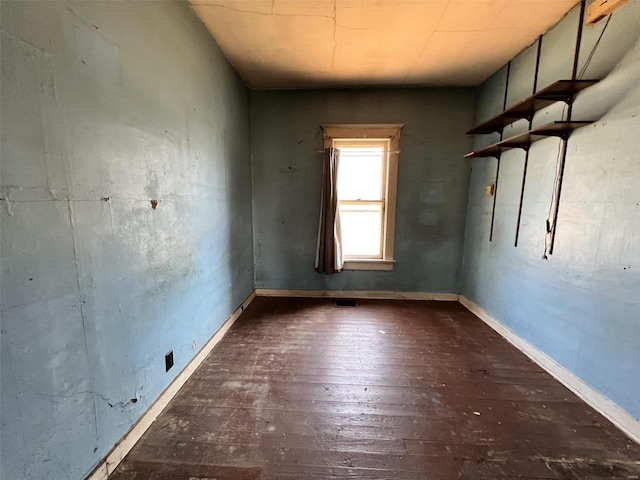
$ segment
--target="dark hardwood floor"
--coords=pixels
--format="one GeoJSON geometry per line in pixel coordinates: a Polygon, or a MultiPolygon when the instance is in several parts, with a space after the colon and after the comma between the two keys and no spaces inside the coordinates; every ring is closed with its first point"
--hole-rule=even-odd
{"type": "Polygon", "coordinates": [[[586,480],[616,478],[628,480],[640,478],[640,447],[463,307],[453,302],[385,301],[359,300],[357,307],[336,307],[330,299],[257,298],[167,407],[110,478],[114,480],[174,480],[335,479],[559,479],[586,480]]]}

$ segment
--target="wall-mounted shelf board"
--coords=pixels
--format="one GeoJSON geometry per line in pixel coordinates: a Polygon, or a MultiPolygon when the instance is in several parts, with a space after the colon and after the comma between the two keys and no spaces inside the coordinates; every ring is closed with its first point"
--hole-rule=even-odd
{"type": "Polygon", "coordinates": [[[519,119],[531,119],[534,113],[539,110],[558,101],[571,102],[575,94],[584,89],[598,82],[598,80],[559,80],[509,108],[494,117],[466,132],[468,134],[486,134],[494,132],[500,132],[507,125],[519,119]]]}
{"type": "Polygon", "coordinates": [[[545,124],[518,135],[502,140],[480,150],[471,152],[465,155],[464,158],[493,157],[498,157],[503,152],[515,148],[528,149],[531,144],[546,137],[553,136],[564,138],[566,139],[571,132],[576,129],[594,123],[591,121],[557,121],[545,124]]]}

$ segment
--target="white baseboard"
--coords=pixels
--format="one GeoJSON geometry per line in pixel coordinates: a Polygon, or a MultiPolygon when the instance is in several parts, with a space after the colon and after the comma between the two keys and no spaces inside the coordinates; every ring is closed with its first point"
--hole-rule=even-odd
{"type": "Polygon", "coordinates": [[[172,382],[160,395],[136,423],[122,438],[99,465],[88,475],[86,480],[107,480],[109,475],[114,471],[124,458],[186,382],[193,373],[224,336],[229,329],[239,317],[247,306],[252,302],[256,295],[254,289],[249,295],[194,357],[191,361],[176,377],[172,382]]]}
{"type": "Polygon", "coordinates": [[[256,296],[283,297],[308,297],[339,298],[364,299],[382,299],[405,300],[426,300],[449,301],[458,301],[459,297],[458,293],[435,293],[413,292],[373,291],[342,291],[320,290],[297,290],[275,289],[263,289],[259,288],[255,290],[256,296]]]}
{"type": "Polygon", "coordinates": [[[640,444],[640,421],[599,392],[588,385],[581,379],[563,366],[519,336],[489,314],[475,303],[460,294],[460,303],[477,316],[489,326],[565,386],[615,425],[634,441],[640,444]]]}

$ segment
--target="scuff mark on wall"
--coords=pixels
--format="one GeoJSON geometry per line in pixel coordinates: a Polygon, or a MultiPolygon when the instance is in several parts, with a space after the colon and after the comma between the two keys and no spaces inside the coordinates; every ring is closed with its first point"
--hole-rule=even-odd
{"type": "Polygon", "coordinates": [[[420,201],[425,204],[432,205],[438,205],[443,203],[447,200],[446,189],[446,181],[442,180],[431,180],[427,181],[423,181],[420,185],[420,192],[419,190],[420,201]]]}
{"type": "Polygon", "coordinates": [[[16,203],[13,197],[12,191],[3,189],[2,198],[2,203],[5,207],[8,214],[8,215],[12,216],[14,215],[13,206],[16,203]]]}

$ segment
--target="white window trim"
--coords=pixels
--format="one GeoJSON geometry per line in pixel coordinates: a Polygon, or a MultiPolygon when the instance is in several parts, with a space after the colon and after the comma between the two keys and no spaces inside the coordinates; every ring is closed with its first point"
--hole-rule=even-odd
{"type": "Polygon", "coordinates": [[[401,130],[404,124],[322,124],[324,135],[324,148],[332,148],[334,139],[353,139],[358,138],[389,139],[389,149],[387,163],[387,181],[386,202],[383,241],[383,259],[345,258],[343,269],[348,270],[372,270],[387,271],[392,270],[395,263],[394,254],[394,247],[396,212],[399,142],[401,130]]]}

